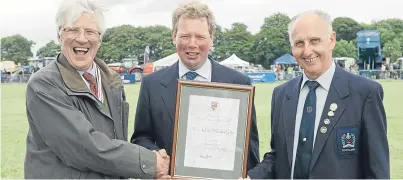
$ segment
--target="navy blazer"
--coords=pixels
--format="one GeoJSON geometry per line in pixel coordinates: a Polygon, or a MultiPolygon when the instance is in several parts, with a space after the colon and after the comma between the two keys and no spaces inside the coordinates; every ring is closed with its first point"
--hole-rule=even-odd
{"type": "MultiPolygon", "coordinates": [[[[134,133],[131,138],[131,142],[152,150],[165,149],[170,157],[172,152],[173,130],[174,126],[177,88],[177,81],[179,78],[179,70],[178,61],[174,65],[160,70],[149,75],[143,78],[140,90],[135,119],[134,133]]],[[[251,85],[251,81],[249,77],[239,72],[219,64],[217,62],[210,60],[212,65],[211,80],[213,82],[247,85],[251,85]]],[[[253,104],[251,123],[248,161],[247,163],[248,170],[254,167],[260,162],[259,157],[259,142],[255,111],[255,108],[253,104]]]]}
{"type": "MultiPolygon", "coordinates": [[[[383,89],[380,84],[372,80],[356,75],[349,73],[337,65],[334,74],[320,121],[318,129],[311,162],[309,178],[315,179],[328,178],[336,179],[343,178],[354,179],[375,178],[390,179],[389,150],[387,136],[386,116],[383,104],[383,89]],[[331,103],[336,103],[338,107],[333,117],[328,117],[331,103]],[[327,133],[321,133],[319,128],[323,126],[327,127],[327,133]],[[323,119],[330,118],[330,124],[325,125],[323,119]],[[352,146],[346,146],[346,141],[352,142],[352,146]]],[[[291,178],[291,172],[293,153],[294,132],[297,107],[302,76],[299,76],[277,87],[273,90],[271,110],[271,152],[266,153],[262,162],[248,173],[252,179],[279,178],[284,179],[291,178]]]]}

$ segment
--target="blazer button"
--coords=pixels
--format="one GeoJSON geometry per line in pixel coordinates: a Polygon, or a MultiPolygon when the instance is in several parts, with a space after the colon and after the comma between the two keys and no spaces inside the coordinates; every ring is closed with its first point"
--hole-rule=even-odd
{"type": "Polygon", "coordinates": [[[146,169],[146,165],[142,165],[143,170],[145,167],[146,169]]]}

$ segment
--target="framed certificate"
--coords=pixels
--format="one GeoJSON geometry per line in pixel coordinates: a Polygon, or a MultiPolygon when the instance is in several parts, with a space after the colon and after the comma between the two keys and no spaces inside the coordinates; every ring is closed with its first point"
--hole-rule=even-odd
{"type": "Polygon", "coordinates": [[[245,178],[247,171],[247,163],[249,140],[249,134],[252,111],[252,105],[254,94],[254,87],[241,85],[218,83],[178,80],[177,99],[175,118],[170,174],[174,178],[182,178],[223,179],[237,179],[241,177],[245,178]]]}

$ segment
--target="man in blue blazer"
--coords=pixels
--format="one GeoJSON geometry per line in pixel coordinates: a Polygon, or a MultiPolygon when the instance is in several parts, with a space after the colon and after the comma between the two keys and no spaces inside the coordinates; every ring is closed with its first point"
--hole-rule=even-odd
{"type": "MultiPolygon", "coordinates": [[[[178,79],[194,80],[201,81],[251,85],[251,79],[243,74],[227,67],[223,66],[208,58],[209,51],[212,46],[214,30],[214,19],[211,10],[204,4],[196,2],[192,2],[187,4],[183,4],[174,11],[172,19],[173,23],[173,28],[172,39],[176,47],[179,58],[178,62],[171,66],[153,73],[145,77],[142,82],[136,111],[134,132],[131,138],[131,142],[145,147],[152,150],[166,149],[169,156],[172,152],[173,134],[175,115],[177,84],[178,79]]],[[[254,105],[253,107],[250,134],[248,165],[248,169],[254,168],[259,161],[259,142],[255,111],[254,105]]]]}
{"type": "Polygon", "coordinates": [[[248,172],[249,177],[253,179],[279,178],[284,179],[339,179],[390,178],[389,150],[387,136],[386,117],[383,102],[383,88],[379,83],[350,73],[338,66],[332,59],[332,54],[336,41],[336,35],[333,31],[331,18],[326,13],[319,11],[308,11],[296,16],[289,25],[289,34],[292,52],[298,63],[303,69],[303,75],[293,79],[275,88],[272,95],[271,116],[271,151],[264,155],[264,160],[253,169],[248,172]]]}

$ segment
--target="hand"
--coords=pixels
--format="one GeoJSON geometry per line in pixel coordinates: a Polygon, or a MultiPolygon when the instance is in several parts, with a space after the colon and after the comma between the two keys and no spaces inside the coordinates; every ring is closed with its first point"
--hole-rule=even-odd
{"type": "Polygon", "coordinates": [[[158,179],[167,179],[171,180],[172,179],[170,175],[163,175],[155,178],[158,179]]]}
{"type": "Polygon", "coordinates": [[[164,149],[161,150],[158,151],[158,152],[154,150],[153,152],[156,154],[157,161],[156,166],[156,172],[155,176],[157,179],[164,178],[171,178],[167,176],[168,174],[169,165],[170,161],[170,157],[169,157],[164,149]]]}

